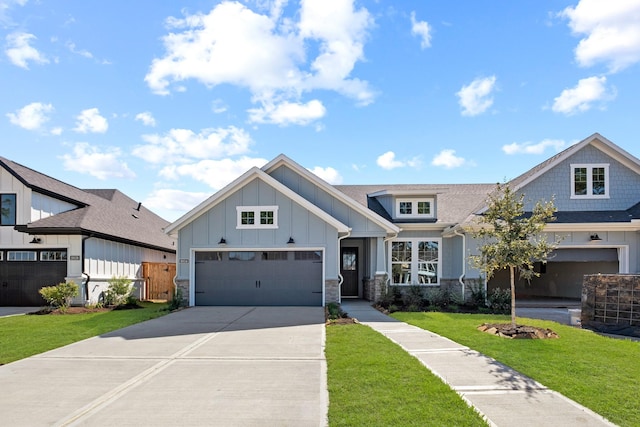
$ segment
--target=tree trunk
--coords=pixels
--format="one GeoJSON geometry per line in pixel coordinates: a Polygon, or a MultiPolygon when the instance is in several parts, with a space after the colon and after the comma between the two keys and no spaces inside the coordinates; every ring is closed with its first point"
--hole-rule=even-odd
{"type": "Polygon", "coordinates": [[[510,266],[510,277],[511,299],[511,323],[513,328],[517,327],[516,326],[516,306],[515,283],[515,268],[512,266],[510,266]]]}

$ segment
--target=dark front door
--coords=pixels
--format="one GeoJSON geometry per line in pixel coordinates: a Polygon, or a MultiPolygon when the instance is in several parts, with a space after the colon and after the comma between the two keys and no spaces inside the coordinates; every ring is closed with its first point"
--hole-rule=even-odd
{"type": "Polygon", "coordinates": [[[341,289],[341,297],[358,297],[358,248],[352,247],[346,247],[341,249],[341,274],[343,278],[343,281],[341,289]]]}

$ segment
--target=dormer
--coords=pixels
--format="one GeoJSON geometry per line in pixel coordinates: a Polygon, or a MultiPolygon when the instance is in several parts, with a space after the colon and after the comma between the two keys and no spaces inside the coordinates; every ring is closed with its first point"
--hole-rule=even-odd
{"type": "Polygon", "coordinates": [[[394,222],[434,222],[437,217],[437,193],[432,191],[426,194],[424,190],[383,190],[367,195],[376,199],[384,208],[394,222]]]}

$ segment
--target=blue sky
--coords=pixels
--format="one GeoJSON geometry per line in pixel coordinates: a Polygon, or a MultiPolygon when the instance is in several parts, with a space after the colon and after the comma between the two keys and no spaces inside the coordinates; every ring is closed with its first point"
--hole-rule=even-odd
{"type": "Polygon", "coordinates": [[[597,131],[636,156],[640,155],[638,127],[640,111],[640,0],[559,0],[379,1],[319,0],[291,1],[96,1],[0,0],[0,131],[3,156],[80,188],[117,188],[172,221],[253,166],[261,166],[282,152],[334,184],[429,183],[493,183],[512,178],[565,148],[597,131]]]}

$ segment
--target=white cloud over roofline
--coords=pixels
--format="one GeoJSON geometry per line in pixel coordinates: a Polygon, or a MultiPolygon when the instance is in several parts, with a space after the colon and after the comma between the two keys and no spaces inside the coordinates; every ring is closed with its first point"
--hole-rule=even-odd
{"type": "Polygon", "coordinates": [[[603,104],[605,102],[611,100],[616,97],[616,92],[614,88],[607,87],[607,78],[604,76],[594,76],[579,80],[575,87],[563,90],[559,96],[555,98],[552,107],[552,111],[567,115],[571,115],[589,110],[597,103],[603,104]]]}
{"type": "Polygon", "coordinates": [[[383,169],[388,170],[392,170],[398,168],[405,167],[409,167],[416,168],[420,167],[422,163],[418,157],[415,157],[409,160],[403,161],[396,159],[396,154],[392,151],[388,151],[378,157],[376,161],[377,165],[383,169]]]}
{"type": "Polygon", "coordinates": [[[39,130],[50,119],[48,115],[50,113],[54,110],[52,104],[46,104],[39,102],[34,102],[25,106],[13,113],[7,113],[6,115],[9,119],[11,123],[27,130],[39,130]]]}
{"type": "Polygon", "coordinates": [[[63,162],[63,166],[65,170],[77,172],[83,174],[87,174],[101,180],[117,178],[123,178],[130,179],[135,178],[136,174],[129,168],[126,162],[122,159],[123,155],[119,147],[113,147],[101,149],[84,142],[74,144],[71,153],[60,156],[63,162]]]}
{"type": "Polygon", "coordinates": [[[214,190],[219,190],[253,167],[261,167],[267,163],[267,159],[247,157],[246,156],[236,159],[227,158],[216,160],[207,159],[180,165],[170,165],[163,167],[159,174],[162,177],[168,180],[177,180],[183,177],[188,177],[197,181],[206,184],[214,190]]]}
{"type": "Polygon", "coordinates": [[[502,149],[504,153],[508,155],[523,154],[532,154],[536,155],[543,154],[547,148],[552,148],[555,152],[559,152],[564,148],[566,144],[564,140],[550,139],[545,139],[537,143],[528,142],[520,143],[514,142],[510,144],[503,145],[502,149]]]}
{"type": "Polygon", "coordinates": [[[442,149],[439,153],[435,155],[431,163],[434,166],[443,167],[446,169],[451,169],[459,167],[466,165],[470,165],[470,163],[462,157],[455,155],[456,151],[452,149],[442,149]]]}
{"type": "Polygon", "coordinates": [[[431,47],[431,37],[432,27],[425,21],[420,21],[416,20],[416,16],[415,11],[412,11],[410,16],[411,24],[411,34],[420,38],[420,44],[422,49],[425,49],[431,47]]]}
{"type": "Polygon", "coordinates": [[[271,15],[259,14],[239,2],[223,1],[207,13],[185,14],[183,18],[169,18],[166,23],[172,32],[163,37],[165,55],[153,60],[145,79],[152,92],[163,95],[169,94],[175,86],[186,80],[193,79],[209,87],[226,83],[247,88],[251,93],[251,101],[261,106],[249,111],[253,120],[271,123],[307,124],[314,117],[320,116],[318,108],[310,116],[307,108],[289,109],[290,114],[285,118],[272,117],[267,110],[282,111],[293,105],[317,107],[317,103],[300,101],[303,94],[318,89],[331,90],[353,99],[362,106],[373,101],[374,94],[366,81],[351,77],[355,64],[364,59],[364,45],[374,20],[365,8],[355,9],[352,1],[302,0],[295,18],[281,16],[283,3],[272,4],[271,15]],[[314,57],[306,57],[312,51],[318,54],[314,57]]]}
{"type": "Polygon", "coordinates": [[[342,176],[339,173],[335,168],[329,167],[324,168],[319,166],[313,168],[308,170],[314,174],[330,184],[335,185],[342,184],[343,180],[342,176]]]}

